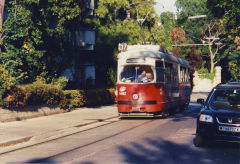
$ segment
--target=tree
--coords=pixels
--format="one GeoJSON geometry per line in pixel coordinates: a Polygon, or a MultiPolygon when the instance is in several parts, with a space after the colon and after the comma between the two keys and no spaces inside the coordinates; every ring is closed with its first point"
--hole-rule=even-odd
{"type": "Polygon", "coordinates": [[[5,4],[5,0],[1,0],[0,3],[0,45],[1,45],[3,37],[2,32],[3,32],[2,29],[3,22],[4,16],[4,10],[5,4]]]}
{"type": "Polygon", "coordinates": [[[206,34],[205,32],[202,42],[203,40],[203,43],[207,42],[209,51],[210,61],[210,73],[213,73],[214,71],[215,66],[220,60],[224,58],[224,55],[220,55],[219,52],[224,46],[225,48],[225,44],[221,43],[224,41],[224,38],[221,38],[224,32],[224,29],[222,25],[221,21],[218,21],[214,20],[209,22],[211,23],[207,24],[207,29],[206,34]]]}
{"type": "Polygon", "coordinates": [[[79,28],[80,25],[89,23],[91,26],[91,20],[84,17],[86,1],[82,2],[69,0],[63,1],[55,0],[57,1],[38,1],[40,0],[22,1],[10,0],[6,5],[8,13],[8,17],[3,26],[4,34],[5,37],[1,46],[2,52],[0,55],[0,63],[6,65],[10,73],[20,81],[23,83],[34,81],[37,76],[41,75],[45,75],[45,77],[50,79],[58,75],[67,67],[71,64],[72,58],[75,54],[72,52],[76,52],[76,48],[71,41],[67,43],[66,39],[67,31],[75,30],[79,28]]]}
{"type": "Polygon", "coordinates": [[[155,9],[154,11],[152,0],[147,2],[143,0],[110,0],[106,1],[97,1],[96,6],[95,12],[96,34],[96,46],[95,48],[96,54],[95,58],[97,82],[96,83],[100,84],[104,84],[108,83],[107,76],[113,77],[106,72],[112,73],[115,71],[111,71],[116,68],[116,56],[118,52],[117,50],[118,44],[124,42],[128,44],[135,44],[153,41],[153,36],[150,32],[156,21],[155,20],[157,19],[155,9]],[[143,22],[136,21],[143,19],[143,22]]]}
{"type": "Polygon", "coordinates": [[[219,64],[220,60],[224,58],[225,56],[220,50],[224,48],[225,44],[223,44],[224,39],[224,29],[222,21],[213,17],[212,15],[208,13],[208,9],[206,8],[207,0],[202,1],[194,0],[190,1],[184,0],[177,0],[176,3],[177,6],[181,11],[180,17],[178,21],[179,25],[183,25],[188,37],[192,39],[194,42],[199,44],[202,43],[206,45],[207,46],[202,46],[197,48],[203,53],[204,53],[204,56],[209,56],[208,62],[209,59],[210,72],[212,73],[214,72],[214,68],[216,64],[219,64]],[[187,19],[189,16],[200,15],[204,15],[202,14],[207,15],[207,17],[199,19],[193,19],[189,20],[187,19]]]}
{"type": "Polygon", "coordinates": [[[175,23],[174,16],[171,12],[164,12],[166,13],[162,13],[160,17],[164,28],[164,34],[165,32],[164,39],[165,37],[164,41],[164,45],[163,45],[166,50],[171,51],[172,49],[172,44],[171,35],[170,31],[175,27],[175,23]]]}
{"type": "Polygon", "coordinates": [[[230,0],[232,1],[226,0],[208,0],[207,3],[207,7],[213,15],[216,18],[221,19],[223,20],[223,24],[225,28],[225,36],[226,40],[225,41],[226,46],[224,52],[227,57],[226,60],[228,60],[229,72],[230,72],[232,76],[232,80],[239,80],[240,78],[239,68],[240,62],[240,39],[239,35],[240,21],[240,11],[239,7],[240,5],[240,1],[238,0],[230,0]]]}
{"type": "Polygon", "coordinates": [[[0,3],[0,30],[2,27],[4,16],[4,12],[5,0],[1,0],[0,3]]]}
{"type": "Polygon", "coordinates": [[[196,43],[200,43],[201,41],[201,36],[206,30],[206,25],[208,22],[208,18],[195,19],[191,20],[188,19],[189,16],[202,15],[207,15],[208,13],[208,11],[206,7],[206,1],[208,0],[176,0],[176,6],[179,12],[177,21],[178,25],[179,26],[183,27],[186,33],[186,37],[190,38],[196,43]]]}
{"type": "Polygon", "coordinates": [[[151,32],[152,38],[151,43],[161,45],[165,44],[164,43],[164,39],[165,33],[163,25],[159,22],[156,22],[152,28],[151,27],[151,32]]]}

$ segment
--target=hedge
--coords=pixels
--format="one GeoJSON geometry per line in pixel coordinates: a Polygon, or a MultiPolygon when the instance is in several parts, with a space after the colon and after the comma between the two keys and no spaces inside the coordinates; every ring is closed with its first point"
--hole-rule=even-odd
{"type": "Polygon", "coordinates": [[[66,98],[67,102],[60,107],[64,108],[74,108],[81,107],[86,105],[86,99],[85,92],[81,90],[67,90],[63,91],[66,98]]]}
{"type": "Polygon", "coordinates": [[[22,86],[25,87],[27,92],[28,96],[27,104],[30,105],[36,105],[34,104],[41,105],[55,105],[64,104],[66,103],[66,99],[62,89],[58,86],[50,84],[30,84],[22,86]]]}
{"type": "Polygon", "coordinates": [[[4,93],[2,104],[5,108],[19,108],[23,107],[27,105],[57,105],[62,108],[76,108],[86,106],[93,106],[100,105],[113,104],[115,99],[115,89],[102,89],[80,90],[62,90],[59,86],[48,84],[26,84],[28,85],[16,86],[12,87],[4,93]]]}
{"type": "Polygon", "coordinates": [[[26,104],[26,102],[28,98],[27,93],[25,88],[20,86],[11,86],[10,88],[5,90],[2,95],[2,99],[1,104],[2,105],[6,108],[21,108],[25,106],[26,104]]]}
{"type": "Polygon", "coordinates": [[[86,93],[86,97],[87,103],[86,101],[86,106],[103,105],[109,104],[113,104],[115,100],[115,90],[113,89],[97,89],[95,90],[87,90],[86,93]]]}
{"type": "Polygon", "coordinates": [[[69,108],[74,108],[86,106],[93,106],[100,105],[113,104],[115,100],[115,89],[111,88],[112,89],[100,89],[82,90],[65,90],[64,93],[66,97],[67,101],[67,102],[64,107],[63,105],[62,107],[69,108]]]}

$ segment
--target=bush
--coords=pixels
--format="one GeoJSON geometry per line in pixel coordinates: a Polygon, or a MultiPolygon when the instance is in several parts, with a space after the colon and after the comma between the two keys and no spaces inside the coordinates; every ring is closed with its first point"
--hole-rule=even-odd
{"type": "Polygon", "coordinates": [[[27,104],[31,105],[35,105],[37,104],[39,105],[43,104],[48,105],[60,105],[62,106],[66,101],[64,94],[61,88],[57,86],[49,84],[38,84],[34,83],[36,84],[32,84],[24,85],[25,89],[26,88],[28,96],[27,104]]]}
{"type": "Polygon", "coordinates": [[[86,91],[86,100],[87,100],[86,104],[87,106],[100,105],[110,104],[114,103],[115,99],[115,90],[113,89],[96,89],[94,90],[90,90],[86,91]]]}
{"type": "Polygon", "coordinates": [[[203,67],[201,68],[197,71],[199,74],[207,74],[208,73],[208,69],[203,67]]]}
{"type": "Polygon", "coordinates": [[[117,74],[116,70],[112,69],[114,68],[109,68],[108,72],[107,73],[109,81],[111,84],[110,85],[112,86],[116,84],[117,80],[117,74]]]}
{"type": "Polygon", "coordinates": [[[64,94],[66,98],[67,102],[64,106],[61,107],[68,108],[74,108],[81,107],[86,105],[86,99],[85,92],[82,90],[66,90],[65,89],[64,94]]]}
{"type": "Polygon", "coordinates": [[[9,73],[4,65],[0,65],[0,100],[2,95],[5,91],[6,90],[10,90],[12,86],[14,86],[16,83],[16,79],[11,76],[10,73],[9,73]]]}
{"type": "Polygon", "coordinates": [[[75,108],[85,106],[103,105],[110,104],[114,103],[115,99],[115,89],[93,89],[91,90],[85,90],[87,91],[81,90],[68,90],[64,91],[65,96],[67,100],[67,102],[64,107],[63,105],[62,107],[71,108],[75,108]]]}
{"type": "Polygon", "coordinates": [[[62,88],[62,89],[66,87],[68,82],[68,79],[66,77],[62,76],[56,79],[52,79],[52,80],[51,84],[56,85],[62,88]]]}
{"type": "Polygon", "coordinates": [[[3,94],[2,99],[3,97],[3,103],[2,105],[6,108],[21,108],[25,106],[26,105],[27,97],[28,99],[27,93],[25,88],[20,86],[11,86],[11,88],[6,90],[5,91],[3,94]]]}
{"type": "Polygon", "coordinates": [[[209,79],[213,81],[215,76],[215,69],[213,73],[209,73],[207,68],[203,68],[203,67],[197,71],[199,73],[199,77],[202,78],[204,78],[209,79]]]}
{"type": "Polygon", "coordinates": [[[20,108],[26,105],[57,105],[62,108],[74,108],[86,106],[103,105],[110,104],[114,103],[115,97],[115,89],[99,89],[85,90],[87,91],[81,90],[68,90],[64,91],[58,86],[53,85],[49,84],[39,84],[35,83],[33,84],[29,84],[21,86],[13,86],[8,90],[4,93],[4,99],[3,103],[4,107],[9,108],[20,108]]]}

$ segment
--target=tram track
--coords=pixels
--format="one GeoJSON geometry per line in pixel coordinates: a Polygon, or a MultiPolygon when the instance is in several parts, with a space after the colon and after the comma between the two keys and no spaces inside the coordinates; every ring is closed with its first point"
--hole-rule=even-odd
{"type": "MultiPolygon", "coordinates": [[[[47,158],[34,161],[34,162],[38,163],[39,162],[44,162],[46,160],[54,158],[58,156],[61,156],[76,150],[82,149],[90,146],[94,144],[96,144],[112,138],[123,134],[145,125],[146,125],[157,120],[158,119],[153,119],[149,120],[148,118],[148,121],[146,121],[140,124],[127,129],[121,131],[112,135],[102,138],[96,140],[86,144],[80,146],[73,149],[68,150],[61,153],[56,154],[48,157],[47,158]]],[[[85,158],[95,154],[96,153],[102,151],[111,147],[118,144],[123,143],[121,142],[116,142],[118,143],[113,143],[104,147],[99,148],[99,149],[94,151],[89,154],[87,154],[83,156],[77,158],[71,159],[73,160],[66,162],[62,162],[65,163],[71,163],[75,161],[75,160],[77,161],[85,158]]],[[[132,138],[136,138],[136,136],[133,136],[123,141],[125,142],[134,139],[132,138]]],[[[118,121],[122,121],[124,120],[120,120],[118,121]]]]}

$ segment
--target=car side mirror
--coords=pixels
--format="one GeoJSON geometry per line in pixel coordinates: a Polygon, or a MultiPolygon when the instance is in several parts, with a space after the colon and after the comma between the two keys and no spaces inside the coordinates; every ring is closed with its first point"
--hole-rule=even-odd
{"type": "Polygon", "coordinates": [[[202,104],[204,104],[204,99],[200,98],[201,99],[197,99],[197,103],[200,104],[204,105],[202,104]]]}

